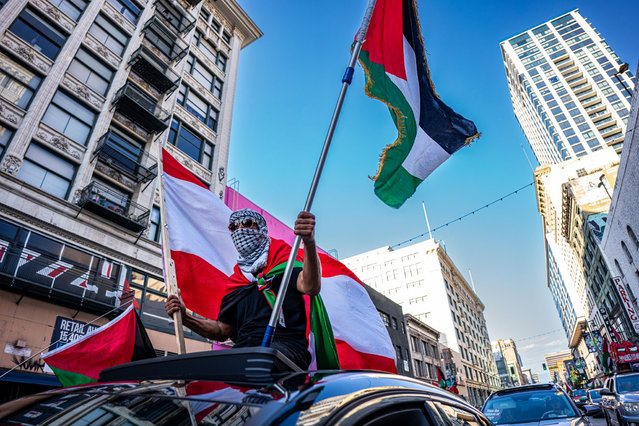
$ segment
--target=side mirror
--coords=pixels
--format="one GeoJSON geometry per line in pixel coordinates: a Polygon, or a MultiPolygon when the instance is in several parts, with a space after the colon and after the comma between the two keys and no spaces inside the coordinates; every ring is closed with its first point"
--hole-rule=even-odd
{"type": "Polygon", "coordinates": [[[592,405],[585,405],[581,408],[585,416],[593,416],[599,413],[600,413],[601,409],[599,407],[592,405]]]}
{"type": "Polygon", "coordinates": [[[613,396],[614,394],[613,392],[606,388],[601,388],[599,391],[600,395],[605,396],[605,395],[609,396],[613,396]]]}

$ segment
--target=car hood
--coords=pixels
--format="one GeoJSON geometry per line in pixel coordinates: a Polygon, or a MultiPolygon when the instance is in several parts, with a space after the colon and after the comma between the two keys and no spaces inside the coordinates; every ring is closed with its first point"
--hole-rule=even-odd
{"type": "Polygon", "coordinates": [[[639,392],[634,392],[630,393],[624,394],[619,395],[619,399],[622,401],[627,402],[639,402],[639,392]]]}
{"type": "Polygon", "coordinates": [[[517,423],[511,423],[507,424],[499,423],[498,426],[555,426],[586,426],[590,424],[586,422],[581,418],[565,418],[563,419],[558,419],[542,420],[533,422],[517,423]]]}

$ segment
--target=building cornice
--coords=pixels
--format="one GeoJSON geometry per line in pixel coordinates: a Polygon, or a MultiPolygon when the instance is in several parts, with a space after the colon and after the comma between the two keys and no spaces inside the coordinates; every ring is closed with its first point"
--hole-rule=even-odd
{"type": "Polygon", "coordinates": [[[215,6],[229,21],[229,22],[243,34],[241,48],[244,48],[262,36],[263,34],[259,27],[255,23],[239,5],[235,0],[215,0],[215,6]]]}

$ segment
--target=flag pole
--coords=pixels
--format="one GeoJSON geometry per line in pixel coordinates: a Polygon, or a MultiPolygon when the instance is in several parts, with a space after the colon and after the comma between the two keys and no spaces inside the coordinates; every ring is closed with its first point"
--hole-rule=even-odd
{"type": "MultiPolygon", "coordinates": [[[[303,211],[310,211],[312,204],[327,155],[337,123],[345,97],[348,88],[352,80],[355,65],[365,38],[375,5],[376,0],[369,0],[368,6],[358,32],[355,44],[353,46],[350,60],[348,65],[342,78],[342,85],[327,133],[303,211]]],[[[262,342],[262,347],[269,347],[271,344],[288,286],[284,283],[288,283],[291,277],[295,258],[301,243],[301,237],[297,235],[294,241],[283,275],[280,287],[277,296],[262,342]]]]}
{"type": "MultiPolygon", "coordinates": [[[[166,212],[164,183],[163,160],[163,143],[159,141],[158,148],[158,171],[160,179],[159,191],[160,205],[160,214],[161,244],[163,265],[167,291],[168,296],[175,295],[179,297],[174,262],[171,257],[170,252],[170,246],[166,212]]],[[[182,354],[186,353],[181,311],[179,310],[173,314],[174,328],[177,344],[178,354],[182,354]]]]}

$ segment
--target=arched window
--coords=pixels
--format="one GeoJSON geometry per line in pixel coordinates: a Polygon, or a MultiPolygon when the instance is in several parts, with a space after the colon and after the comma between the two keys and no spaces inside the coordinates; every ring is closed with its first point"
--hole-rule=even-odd
{"type": "Polygon", "coordinates": [[[622,249],[627,257],[630,264],[633,264],[633,258],[627,246],[624,241],[621,241],[621,245],[622,249]]]}
{"type": "Polygon", "coordinates": [[[627,230],[627,232],[633,242],[635,249],[635,250],[639,249],[639,241],[637,238],[637,237],[632,229],[628,224],[626,228],[627,230]]]}
{"type": "Polygon", "coordinates": [[[617,259],[614,259],[614,263],[616,267],[619,274],[621,274],[622,277],[624,277],[624,273],[617,259]]]}

